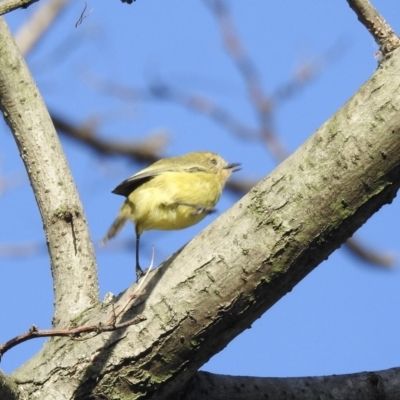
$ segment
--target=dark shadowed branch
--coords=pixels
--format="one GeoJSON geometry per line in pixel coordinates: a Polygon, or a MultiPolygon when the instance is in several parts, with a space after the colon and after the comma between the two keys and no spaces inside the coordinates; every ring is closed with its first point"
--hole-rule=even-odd
{"type": "Polygon", "coordinates": [[[393,368],[388,370],[351,374],[313,377],[275,378],[233,376],[213,374],[206,372],[198,372],[195,376],[183,390],[165,400],[196,400],[204,398],[205,393],[208,400],[255,400],[264,399],[285,400],[289,399],[308,400],[316,398],[337,399],[368,400],[384,399],[389,400],[396,400],[400,398],[400,368],[393,368]]]}

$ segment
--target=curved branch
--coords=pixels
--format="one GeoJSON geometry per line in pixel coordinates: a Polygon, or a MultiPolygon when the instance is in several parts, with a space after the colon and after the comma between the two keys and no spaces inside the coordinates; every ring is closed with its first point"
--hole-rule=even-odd
{"type": "Polygon", "coordinates": [[[74,315],[89,307],[98,300],[97,272],[93,248],[81,203],[55,130],[43,101],[23,59],[3,18],[0,17],[0,106],[6,121],[13,134],[26,168],[42,218],[51,260],[52,273],[54,281],[55,301],[54,326],[61,322],[66,323],[74,315]]]}
{"type": "Polygon", "coordinates": [[[130,296],[124,305],[120,306],[118,310],[113,309],[113,313],[109,319],[104,323],[100,322],[89,325],[83,325],[71,328],[57,329],[41,330],[35,325],[31,326],[27,332],[9,340],[0,346],[0,360],[5,353],[14,347],[26,341],[37,338],[44,337],[67,337],[78,340],[86,340],[91,338],[94,336],[87,336],[81,337],[82,334],[94,333],[96,335],[105,332],[110,332],[127,327],[128,326],[138,324],[146,319],[144,315],[139,315],[127,321],[117,323],[117,319],[125,310],[131,301],[145,295],[144,291],[135,293],[130,296]]]}

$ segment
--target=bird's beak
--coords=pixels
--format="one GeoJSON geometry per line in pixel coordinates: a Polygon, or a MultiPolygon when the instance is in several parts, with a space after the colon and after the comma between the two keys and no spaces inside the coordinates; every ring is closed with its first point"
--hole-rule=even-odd
{"type": "Polygon", "coordinates": [[[240,166],[241,166],[241,163],[232,163],[228,164],[225,168],[224,166],[224,169],[232,170],[230,171],[234,172],[238,171],[242,169],[240,166]]]}

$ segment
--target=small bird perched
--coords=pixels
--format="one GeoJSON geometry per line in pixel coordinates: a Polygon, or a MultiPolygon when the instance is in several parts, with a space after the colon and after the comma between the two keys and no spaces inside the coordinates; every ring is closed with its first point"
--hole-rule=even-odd
{"type": "Polygon", "coordinates": [[[126,197],[116,219],[101,242],[103,244],[116,235],[129,219],[134,223],[136,235],[136,270],[137,278],[141,277],[143,272],[139,264],[139,245],[141,233],[146,230],[177,230],[186,228],[199,222],[207,215],[215,211],[214,207],[219,199],[226,181],[232,173],[239,170],[239,163],[228,163],[216,153],[203,151],[189,153],[182,156],[162,159],[158,161],[127,179],[117,186],[112,192],[126,197]]]}

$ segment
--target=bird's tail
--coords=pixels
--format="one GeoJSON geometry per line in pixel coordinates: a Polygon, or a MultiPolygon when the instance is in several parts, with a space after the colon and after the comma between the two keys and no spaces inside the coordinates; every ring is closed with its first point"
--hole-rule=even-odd
{"type": "Polygon", "coordinates": [[[105,244],[108,240],[116,236],[116,235],[123,227],[127,221],[127,218],[123,215],[118,215],[117,219],[114,222],[103,239],[101,240],[100,244],[101,246],[105,244]]]}

